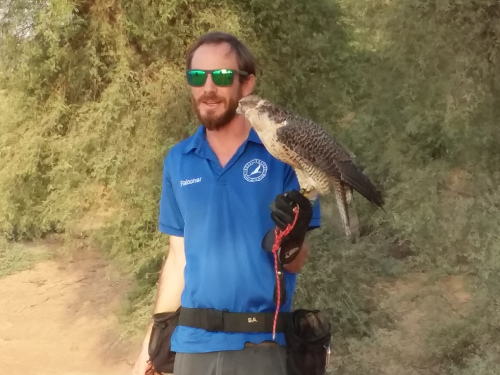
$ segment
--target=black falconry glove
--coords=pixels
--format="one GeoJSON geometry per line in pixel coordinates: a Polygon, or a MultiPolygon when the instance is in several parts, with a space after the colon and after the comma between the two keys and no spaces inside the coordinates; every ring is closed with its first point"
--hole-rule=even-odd
{"type": "Polygon", "coordinates": [[[282,264],[286,264],[292,262],[298,254],[305,239],[312,217],[313,211],[311,203],[303,194],[296,190],[277,195],[274,201],[271,205],[271,217],[276,226],[270,229],[263,238],[262,246],[265,251],[271,252],[275,241],[275,229],[277,226],[280,230],[284,230],[288,225],[293,223],[295,216],[294,207],[299,206],[299,211],[296,223],[290,233],[283,238],[280,245],[279,257],[282,264]]]}

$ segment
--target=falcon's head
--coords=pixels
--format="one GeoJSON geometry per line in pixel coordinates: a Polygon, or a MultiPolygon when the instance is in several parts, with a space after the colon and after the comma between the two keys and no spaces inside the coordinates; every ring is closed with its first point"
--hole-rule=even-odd
{"type": "Polygon", "coordinates": [[[241,98],[237,109],[237,113],[245,116],[252,126],[257,132],[261,138],[264,137],[264,132],[276,132],[278,128],[287,125],[289,119],[293,118],[293,114],[282,107],[278,106],[267,100],[256,95],[251,95],[241,98]]]}
{"type": "Polygon", "coordinates": [[[285,124],[275,115],[280,109],[267,100],[255,95],[250,95],[242,98],[240,101],[236,112],[246,117],[246,118],[261,137],[264,137],[263,132],[274,131],[285,124]]]}
{"type": "Polygon", "coordinates": [[[249,95],[240,99],[238,107],[236,112],[247,117],[250,115],[250,111],[254,110],[258,110],[262,105],[266,103],[266,100],[265,100],[260,97],[256,95],[249,95]]]}

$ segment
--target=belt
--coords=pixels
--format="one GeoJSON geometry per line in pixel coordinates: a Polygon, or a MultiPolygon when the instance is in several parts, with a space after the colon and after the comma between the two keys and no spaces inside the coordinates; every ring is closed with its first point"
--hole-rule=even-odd
{"type": "MultiPolygon", "coordinates": [[[[230,312],[223,310],[181,307],[179,319],[179,325],[187,326],[204,329],[208,331],[237,332],[255,333],[262,332],[272,332],[274,316],[274,313],[250,313],[230,312]]],[[[278,314],[276,326],[276,332],[281,332],[285,331],[287,320],[290,313],[283,312],[278,314]]]]}

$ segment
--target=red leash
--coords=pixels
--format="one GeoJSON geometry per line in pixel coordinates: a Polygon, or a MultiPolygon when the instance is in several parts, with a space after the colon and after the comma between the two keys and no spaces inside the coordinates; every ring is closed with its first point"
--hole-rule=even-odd
{"type": "Polygon", "coordinates": [[[277,226],[275,229],[275,242],[273,246],[272,250],[274,257],[275,274],[276,278],[277,298],[275,314],[273,324],[273,340],[275,339],[276,327],[279,312],[281,301],[281,293],[280,276],[280,272],[278,268],[278,257],[277,252],[280,248],[280,244],[282,239],[287,235],[288,235],[295,225],[297,220],[299,210],[297,206],[294,209],[295,216],[292,223],[287,225],[287,226],[282,232],[277,226]]]}

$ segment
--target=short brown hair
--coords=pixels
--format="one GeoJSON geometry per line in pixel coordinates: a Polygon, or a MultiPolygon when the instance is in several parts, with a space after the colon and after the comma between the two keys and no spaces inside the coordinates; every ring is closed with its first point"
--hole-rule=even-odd
{"type": "Polygon", "coordinates": [[[210,32],[202,35],[192,44],[187,53],[186,60],[186,69],[190,69],[193,56],[196,50],[201,46],[205,44],[215,44],[228,43],[236,54],[237,58],[238,68],[251,74],[256,75],[257,65],[256,59],[247,46],[240,41],[237,37],[232,34],[223,32],[215,31],[217,32],[210,32]]]}

